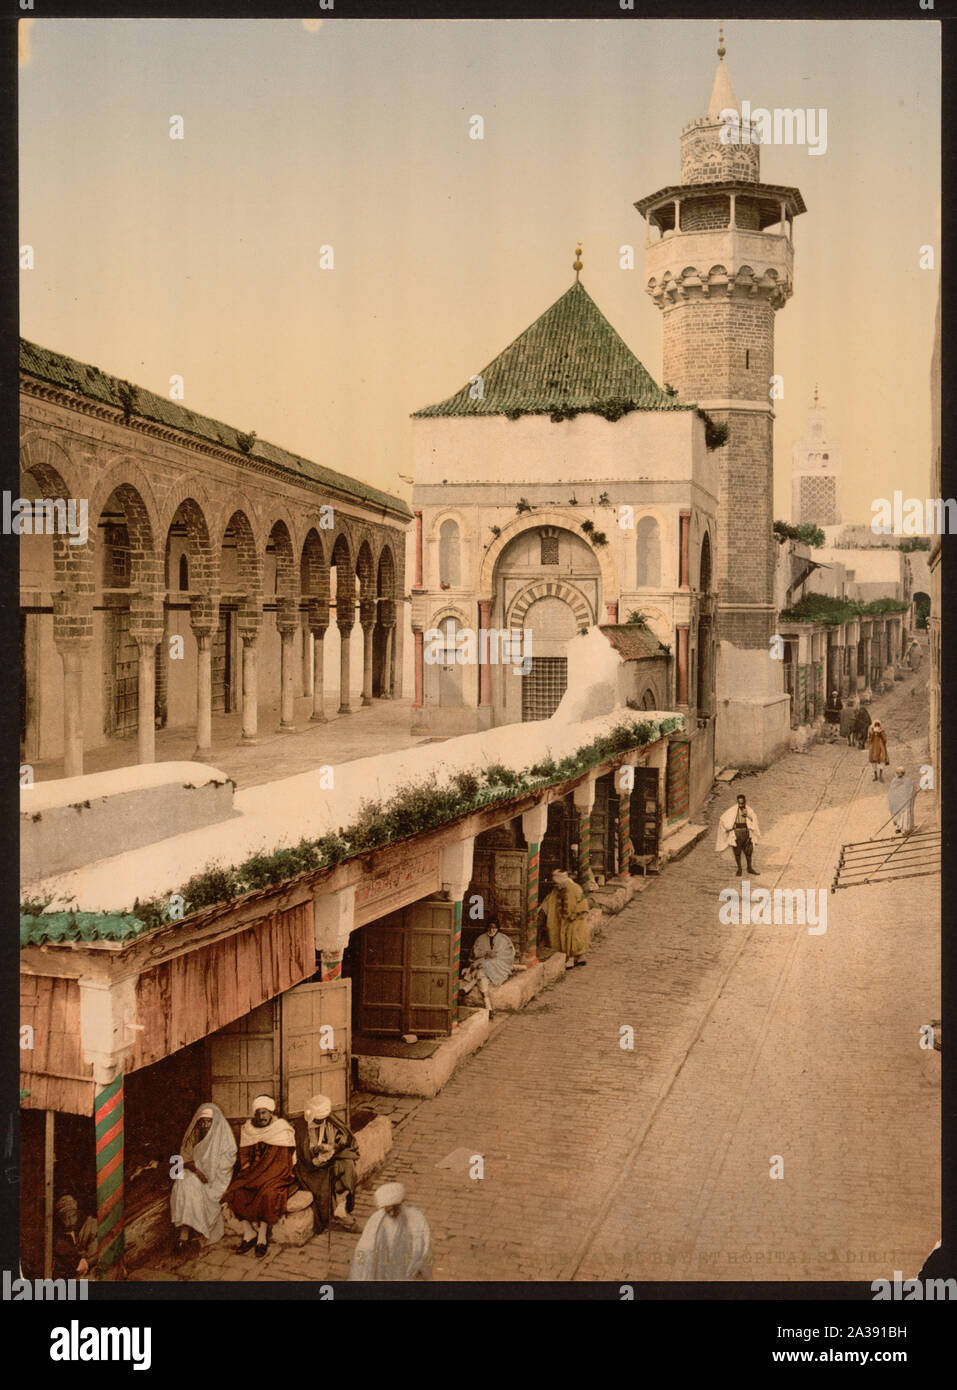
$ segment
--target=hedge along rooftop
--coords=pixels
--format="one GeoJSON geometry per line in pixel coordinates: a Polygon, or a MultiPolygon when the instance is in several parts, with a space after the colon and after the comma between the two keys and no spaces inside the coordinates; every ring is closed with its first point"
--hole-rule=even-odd
{"type": "Polygon", "coordinates": [[[383,507],[408,520],[413,514],[406,502],[349,476],[291,453],[264,440],[255,439],[248,451],[241,449],[239,441],[249,435],[232,426],[194,412],[177,402],[105,373],[99,369],[21,338],[19,350],[20,371],[43,381],[121,410],[127,415],[180,431],[239,454],[243,458],[264,462],[296,477],[314,482],[364,503],[383,507]]]}
{"type": "Polygon", "coordinates": [[[578,280],[549,309],[482,370],[483,398],[473,400],[471,382],[446,400],[415,412],[412,418],[537,413],[571,410],[598,413],[611,403],[629,410],[684,411],[696,409],[661,389],[599,309],[578,280]]]}
{"type": "MultiPolygon", "coordinates": [[[[148,845],[37,882],[30,887],[30,899],[47,902],[48,914],[61,912],[72,905],[86,913],[129,914],[134,902],[169,897],[194,876],[217,866],[234,866],[257,854],[267,855],[330,834],[358,819],[365,802],[383,802],[414,785],[422,785],[433,775],[443,784],[457,772],[503,765],[542,785],[564,779],[559,775],[536,777],[530,770],[550,758],[557,763],[627,721],[648,726],[649,742],[684,723],[679,713],[651,711],[636,713],[622,708],[583,723],[509,725],[447,741],[340,764],[334,768],[334,790],[323,788],[323,768],[238,792],[233,803],[240,817],[148,845]]],[[[475,798],[475,807],[503,797],[483,792],[475,798]]]]}

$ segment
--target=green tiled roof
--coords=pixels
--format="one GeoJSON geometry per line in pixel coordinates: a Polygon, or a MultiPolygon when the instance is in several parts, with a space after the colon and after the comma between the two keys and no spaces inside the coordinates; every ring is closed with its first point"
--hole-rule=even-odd
{"type": "Polygon", "coordinates": [[[47,942],[77,941],[82,942],[98,941],[127,942],[147,931],[147,925],[133,915],[83,912],[40,913],[40,915],[20,914],[20,946],[41,945],[47,942]]]}
{"type": "MultiPolygon", "coordinates": [[[[42,380],[121,409],[128,408],[133,416],[166,426],[241,453],[238,442],[241,432],[234,427],[196,413],[177,402],[106,374],[97,368],[21,339],[19,357],[21,370],[42,380]]],[[[385,507],[411,518],[411,509],[403,500],[257,438],[246,456],[269,463],[299,477],[340,491],[361,501],[385,507]]]]}
{"type": "Polygon", "coordinates": [[[660,388],[594,303],[581,283],[577,282],[482,371],[483,399],[471,399],[469,384],[447,400],[415,412],[414,417],[427,417],[551,412],[564,409],[605,414],[603,407],[624,407],[618,414],[628,410],[693,410],[660,388]]]}

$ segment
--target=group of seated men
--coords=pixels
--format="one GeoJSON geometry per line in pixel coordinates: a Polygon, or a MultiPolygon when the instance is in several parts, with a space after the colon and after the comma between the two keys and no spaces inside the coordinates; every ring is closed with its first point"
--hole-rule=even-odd
{"type": "Polygon", "coordinates": [[[252,1116],[242,1124],[238,1149],[229,1123],[218,1106],[210,1102],[200,1106],[187,1129],[181,1148],[181,1172],[173,1181],[170,1202],[176,1245],[183,1248],[196,1233],[214,1244],[224,1233],[222,1203],[226,1204],[241,1223],[243,1238],[240,1253],[255,1249],[256,1257],[266,1256],[270,1228],[288,1211],[291,1198],[299,1191],[311,1194],[316,1231],[323,1232],[333,1219],[348,1230],[356,1229],[352,1215],[358,1155],[354,1134],[333,1114],[330,1098],[318,1094],[308,1101],[302,1116],[291,1123],[277,1115],[275,1100],[262,1094],[252,1101],[252,1116]]]}

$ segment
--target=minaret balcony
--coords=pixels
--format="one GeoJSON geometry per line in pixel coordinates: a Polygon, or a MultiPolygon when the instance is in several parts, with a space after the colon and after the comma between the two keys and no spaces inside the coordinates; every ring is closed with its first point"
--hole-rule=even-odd
{"type": "Polygon", "coordinates": [[[690,295],[760,295],[769,297],[776,308],[781,306],[793,291],[794,248],[791,238],[778,232],[748,230],[733,226],[703,230],[671,232],[646,246],[647,291],[661,309],[690,295]]]}

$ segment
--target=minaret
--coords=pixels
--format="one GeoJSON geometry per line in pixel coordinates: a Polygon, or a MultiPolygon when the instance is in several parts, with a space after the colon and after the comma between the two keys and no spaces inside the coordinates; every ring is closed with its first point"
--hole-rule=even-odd
{"type": "Polygon", "coordinates": [[[798,189],[760,183],[758,132],[742,126],[727,67],[722,30],[715,77],[707,115],[689,122],[681,132],[681,183],[661,189],[634,204],[648,223],[646,288],[663,315],[663,381],[676,389],[681,400],[698,404],[715,423],[728,425],[728,441],[716,454],[719,470],[716,637],[718,641],[716,761],[762,766],[788,743],[789,715],[780,662],[770,657],[775,618],[774,579],[772,423],[774,316],[793,292],[793,219],[806,209],[798,189]]]}
{"type": "Polygon", "coordinates": [[[794,524],[810,523],[820,526],[836,525],[841,522],[840,503],[841,456],[839,448],[828,435],[825,406],[820,401],[818,388],[815,384],[812,403],[807,413],[807,424],[804,437],[795,444],[792,453],[792,502],[791,519],[794,524]]]}

